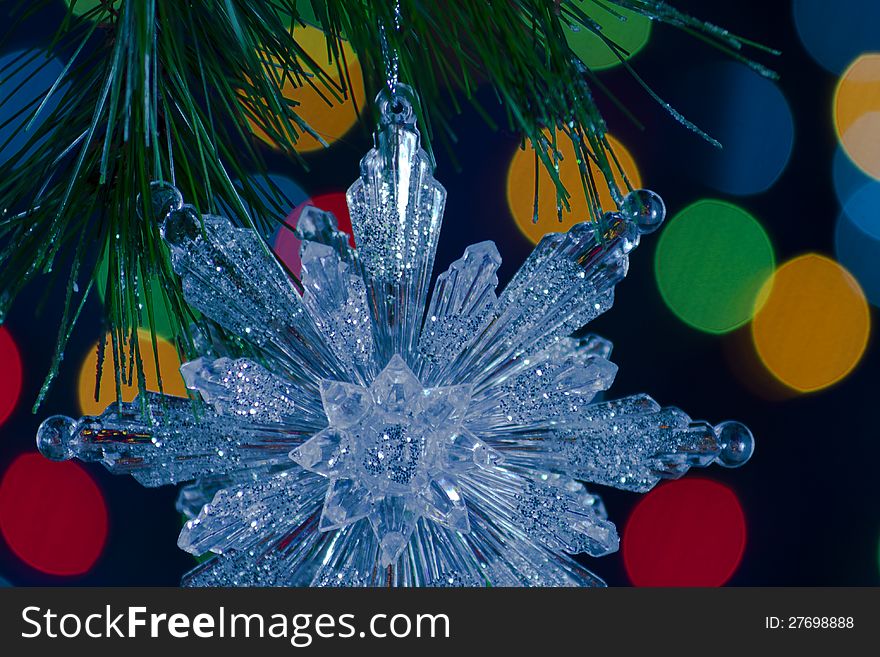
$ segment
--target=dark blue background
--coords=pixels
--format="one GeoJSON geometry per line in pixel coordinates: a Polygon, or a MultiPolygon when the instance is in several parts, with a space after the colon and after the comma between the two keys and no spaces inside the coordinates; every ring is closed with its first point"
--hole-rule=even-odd
{"type": "MultiPolygon", "coordinates": [[[[678,320],[663,304],[652,273],[656,238],[647,238],[632,258],[629,276],[618,288],[614,308],[591,327],[615,343],[613,359],[621,367],[612,392],[615,397],[645,391],[662,403],[679,405],[693,416],[716,421],[734,417],[750,425],[758,441],[755,457],[741,470],[729,471],[714,467],[704,474],[732,486],[744,506],[748,530],[747,551],[731,585],[879,585],[878,544],[880,521],[877,486],[880,451],[876,418],[878,351],[873,338],[859,367],[838,385],[813,395],[787,396],[767,382],[771,394],[756,395],[756,386],[742,384],[748,327],[722,337],[699,333],[678,320]]],[[[735,200],[761,219],[775,247],[778,263],[809,250],[833,256],[834,219],[840,214],[830,172],[837,143],[829,111],[836,77],[811,60],[798,39],[789,2],[704,2],[677,0],[674,5],[783,51],[781,58],[760,57],[782,77],[778,83],[795,116],[794,151],[780,179],[767,192],[735,200]]],[[[90,585],[177,585],[182,573],[195,565],[191,556],[175,548],[180,519],[173,509],[176,490],[145,490],[129,478],[113,477],[98,465],[86,465],[106,496],[111,527],[105,552],[90,573],[76,578],[50,578],[22,564],[0,540],[0,575],[18,585],[65,584],[90,585]]],[[[464,166],[457,171],[447,154],[439,149],[436,176],[450,192],[436,270],[441,271],[471,243],[492,238],[503,255],[502,283],[532,250],[511,219],[504,195],[506,167],[519,141],[515,134],[489,131],[473,112],[452,121],[459,138],[457,159],[464,166]]],[[[726,197],[696,181],[694,173],[713,148],[673,121],[619,68],[601,73],[601,78],[644,124],[644,131],[633,126],[611,103],[597,94],[612,132],[633,152],[646,185],[660,192],[672,214],[700,197],[726,197]]],[[[0,430],[0,472],[20,453],[33,450],[33,438],[41,418],[54,413],[78,415],[75,390],[80,361],[100,332],[98,301],[88,307],[52,393],[37,416],[28,412],[48,365],[55,334],[54,314],[36,317],[29,303],[38,288],[23,294],[6,323],[17,339],[25,367],[24,392],[15,413],[0,430]]],[[[631,62],[661,95],[686,97],[684,103],[698,111],[714,102],[699,83],[681,87],[694,69],[726,57],[670,27],[655,24],[649,45],[631,62]]],[[[311,194],[346,188],[357,175],[358,161],[371,144],[367,129],[356,129],[326,152],[309,155],[309,173],[267,150],[271,170],[296,180],[311,194]]],[[[611,518],[622,528],[639,495],[601,489],[611,518]]],[[[628,582],[619,553],[587,564],[613,586],[628,582]]],[[[56,14],[34,18],[31,33],[17,35],[5,50],[46,39],[62,8],[56,14]]]]}

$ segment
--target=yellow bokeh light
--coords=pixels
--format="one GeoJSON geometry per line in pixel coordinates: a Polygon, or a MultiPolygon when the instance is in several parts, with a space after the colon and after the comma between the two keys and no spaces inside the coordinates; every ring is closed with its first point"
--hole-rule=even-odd
{"type": "MultiPolygon", "coordinates": [[[[566,232],[572,225],[589,220],[590,216],[573,145],[567,137],[560,133],[557,138],[557,148],[561,157],[559,164],[559,177],[569,194],[570,211],[563,208],[561,223],[558,218],[556,188],[550,175],[540,160],[538,166],[538,221],[534,223],[535,151],[529,146],[517,150],[512,159],[507,174],[507,199],[510,210],[519,229],[531,242],[536,243],[548,232],[566,232]]],[[[641,177],[632,155],[618,140],[608,134],[608,141],[629,181],[634,188],[641,187],[641,177]]],[[[589,167],[595,181],[600,204],[604,211],[611,211],[617,208],[607,184],[598,167],[590,160],[589,167]]],[[[612,163],[616,181],[621,190],[626,190],[623,178],[612,163]]]]}
{"type": "MultiPolygon", "coordinates": [[[[328,62],[328,51],[326,38],[322,31],[314,27],[297,25],[294,29],[294,38],[307,54],[336,84],[347,88],[347,97],[341,101],[336,99],[321,81],[315,80],[316,89],[301,77],[298,81],[294,75],[285,75],[279,70],[273,71],[273,77],[283,81],[282,92],[284,97],[297,103],[293,110],[313,130],[320,135],[329,145],[343,137],[356,123],[358,116],[355,110],[355,103],[358,110],[364,107],[365,92],[362,72],[356,55],[347,41],[342,41],[345,69],[341,80],[340,71],[343,67],[343,61],[328,62]],[[344,79],[346,70],[348,79],[344,79]]],[[[296,136],[295,149],[299,152],[308,152],[323,149],[323,145],[309,133],[305,132],[298,126],[291,126],[296,136]]],[[[249,119],[252,133],[271,146],[276,146],[274,140],[249,119]]]]}
{"type": "MultiPolygon", "coordinates": [[[[157,353],[164,394],[187,397],[186,388],[179,370],[180,363],[176,350],[172,344],[164,339],[157,337],[157,349],[154,353],[150,331],[138,330],[138,344],[143,364],[147,390],[159,391],[154,355],[157,353]]],[[[78,382],[78,398],[82,415],[97,415],[104,411],[109,404],[116,401],[116,388],[114,366],[109,336],[102,368],[98,399],[94,399],[98,357],[97,342],[91,349],[81,365],[78,382]]],[[[138,393],[137,381],[133,378],[131,385],[121,385],[122,401],[131,402],[138,393]]],[[[127,368],[129,364],[129,349],[125,348],[124,352],[127,368]]]]}
{"type": "Polygon", "coordinates": [[[791,260],[779,267],[767,285],[768,291],[762,295],[762,304],[752,321],[752,337],[757,352],[766,368],[782,383],[800,392],[816,391],[838,382],[852,371],[865,351],[870,331],[870,316],[868,304],[856,280],[838,263],[821,255],[810,253],[791,260]]]}
{"type": "Polygon", "coordinates": [[[843,148],[852,161],[868,174],[875,178],[880,179],[880,93],[880,53],[864,54],[856,59],[844,73],[836,88],[833,108],[835,128],[843,148]]]}

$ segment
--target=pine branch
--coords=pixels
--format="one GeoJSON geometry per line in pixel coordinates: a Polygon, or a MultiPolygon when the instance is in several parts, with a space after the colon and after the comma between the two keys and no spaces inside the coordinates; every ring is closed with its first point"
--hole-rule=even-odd
{"type": "MultiPolygon", "coordinates": [[[[13,299],[37,276],[62,273],[66,289],[54,362],[36,405],[40,404],[56,372],[71,332],[99,275],[95,254],[107,253],[105,312],[119,395],[122,383],[136,380],[143,389],[144,368],[159,365],[142,362],[136,338],[138,326],[148,325],[155,341],[156,300],[144,293],[157,281],[181,356],[194,354],[193,318],[172,269],[148,198],[151,181],[169,180],[203,213],[229,207],[241,223],[266,234],[282,218],[289,203],[268,177],[252,132],[259,129],[287,155],[305,165],[294,146],[303,133],[322,140],[297,113],[297,104],[282,94],[283,85],[311,86],[331,105],[350,97],[343,40],[357,52],[368,90],[377,91],[388,81],[387,53],[396,53],[401,80],[415,87],[421,97],[420,120],[428,135],[454,141],[448,121],[466,99],[491,122],[474,95],[480,85],[490,85],[504,110],[509,127],[523,135],[555,184],[559,209],[568,208],[571,194],[585,194],[594,217],[602,212],[588,162],[595,163],[616,199],[622,198],[613,174],[620,171],[605,134],[605,124],[591,93],[592,73],[570,50],[564,33],[571,25],[596,32],[623,61],[626,53],[603,34],[588,12],[596,6],[614,12],[615,5],[669,23],[738,57],[753,43],[685,15],[661,2],[645,0],[511,0],[507,2],[399,0],[399,19],[394,0],[107,0],[80,17],[68,12],[42,65],[57,53],[69,64],[50,89],[37,90],[23,112],[34,126],[19,154],[0,165],[0,207],[7,209],[0,222],[0,322],[13,299]],[[573,143],[582,179],[581,190],[566,190],[557,175],[559,138],[573,143]],[[294,27],[306,20],[317,24],[327,37],[327,57],[315,62],[297,42],[294,27]],[[58,103],[48,110],[50,96],[58,103]]],[[[20,1],[13,13],[19,23],[50,5],[50,0],[20,1]]],[[[0,70],[0,82],[41,54],[29,51],[0,70]]],[[[749,62],[759,73],[770,74],[762,66],[749,62]]],[[[687,121],[664,103],[676,120],[687,121]]]]}
{"type": "MultiPolygon", "coordinates": [[[[54,363],[37,403],[41,401],[55,375],[72,327],[72,307],[85,301],[74,292],[87,254],[75,244],[94,245],[91,253],[107,253],[106,314],[118,376],[117,391],[134,376],[142,385],[144,368],[159,365],[142,363],[136,336],[137,326],[156,326],[153,298],[141,292],[158,280],[177,343],[184,353],[192,353],[191,314],[186,304],[149,207],[149,185],[152,180],[171,180],[202,212],[231,207],[241,220],[266,232],[287,202],[267,177],[268,198],[250,168],[266,171],[248,131],[251,123],[272,137],[292,158],[299,158],[293,146],[297,134],[309,130],[282,93],[277,75],[264,63],[268,57],[290,75],[328,81],[330,77],[294,42],[287,24],[296,11],[294,2],[251,3],[245,0],[229,0],[219,12],[214,1],[127,0],[99,6],[79,19],[69,14],[52,48],[52,53],[71,53],[68,66],[52,88],[32,95],[31,122],[43,110],[42,122],[33,130],[20,154],[0,166],[3,183],[0,204],[10,210],[0,223],[4,249],[0,266],[1,316],[9,302],[38,274],[52,272],[62,251],[73,253],[54,363]],[[60,98],[54,110],[44,110],[50,94],[60,98]]],[[[34,54],[25,53],[0,74],[10,74],[34,54]]],[[[84,273],[89,281],[98,275],[94,261],[84,273]]],[[[40,9],[27,2],[18,16],[40,9]]]]}

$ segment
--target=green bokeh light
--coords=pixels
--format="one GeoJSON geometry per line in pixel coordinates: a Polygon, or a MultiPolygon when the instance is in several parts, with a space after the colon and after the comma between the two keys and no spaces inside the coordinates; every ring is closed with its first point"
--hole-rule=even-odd
{"type": "MultiPolygon", "coordinates": [[[[644,16],[614,5],[614,13],[597,4],[583,9],[601,28],[604,36],[625,51],[622,55],[624,59],[629,59],[641,50],[648,42],[651,30],[651,20],[644,16]],[[622,21],[621,16],[627,19],[622,21]]],[[[621,64],[621,60],[602,39],[589,29],[580,26],[579,32],[568,27],[564,28],[569,46],[585,65],[594,70],[608,69],[621,64]]]]}
{"type": "Polygon", "coordinates": [[[761,224],[745,210],[725,201],[708,199],[696,202],[678,213],[662,232],[655,254],[655,274],[661,295],[668,307],[683,321],[693,327],[709,333],[727,333],[752,319],[759,293],[774,271],[775,259],[771,243],[761,224]]]}
{"type": "MultiPolygon", "coordinates": [[[[160,283],[154,279],[150,289],[150,298],[152,305],[156,333],[159,337],[168,338],[173,337],[173,324],[165,304],[160,283]]],[[[106,247],[98,264],[98,277],[96,285],[100,300],[105,302],[109,261],[108,252],[106,247]]],[[[138,279],[138,296],[143,304],[142,313],[142,328],[149,328],[148,313],[144,293],[143,283],[138,279]]]]}
{"type": "MultiPolygon", "coordinates": [[[[67,0],[68,5],[74,15],[81,16],[96,9],[96,8],[105,3],[101,0],[67,0]]],[[[117,8],[122,0],[116,0],[111,3],[112,8],[117,8]]]]}

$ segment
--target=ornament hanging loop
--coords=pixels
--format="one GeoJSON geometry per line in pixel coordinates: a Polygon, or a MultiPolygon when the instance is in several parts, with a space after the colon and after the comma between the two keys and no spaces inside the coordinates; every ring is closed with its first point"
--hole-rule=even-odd
{"type": "Polygon", "coordinates": [[[408,85],[398,83],[394,89],[388,88],[382,89],[376,97],[376,103],[379,110],[381,125],[414,125],[416,121],[416,115],[415,110],[416,98],[414,90],[408,85]]]}

